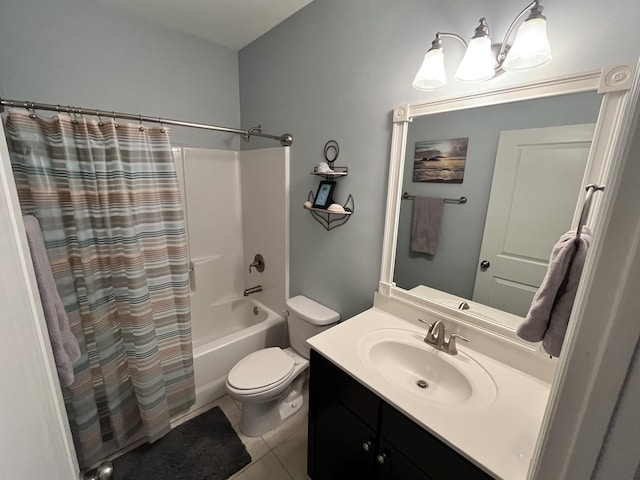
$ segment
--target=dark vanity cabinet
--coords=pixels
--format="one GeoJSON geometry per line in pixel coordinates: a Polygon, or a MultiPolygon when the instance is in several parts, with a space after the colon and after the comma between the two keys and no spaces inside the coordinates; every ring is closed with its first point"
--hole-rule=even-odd
{"type": "Polygon", "coordinates": [[[312,349],[311,356],[308,454],[308,474],[312,480],[442,480],[448,479],[488,480],[493,478],[451,449],[318,353],[312,349]]]}

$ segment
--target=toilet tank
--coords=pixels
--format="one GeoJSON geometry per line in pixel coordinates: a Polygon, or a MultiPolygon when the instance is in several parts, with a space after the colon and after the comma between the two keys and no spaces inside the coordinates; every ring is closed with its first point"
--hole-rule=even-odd
{"type": "Polygon", "coordinates": [[[305,340],[329,328],[338,322],[340,318],[339,313],[305,296],[300,295],[290,299],[286,302],[289,314],[287,319],[288,325],[289,337],[291,345],[299,354],[308,359],[310,355],[310,347],[305,340]]]}

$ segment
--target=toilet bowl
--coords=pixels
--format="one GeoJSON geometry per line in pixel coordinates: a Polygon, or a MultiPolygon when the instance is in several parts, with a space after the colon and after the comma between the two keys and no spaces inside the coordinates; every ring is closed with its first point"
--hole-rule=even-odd
{"type": "Polygon", "coordinates": [[[239,361],[229,372],[226,382],[227,391],[231,397],[243,403],[239,429],[244,435],[252,437],[263,435],[300,410],[303,404],[302,390],[308,374],[310,346],[305,342],[310,337],[334,325],[340,318],[338,313],[304,296],[297,296],[287,301],[288,312],[287,319],[291,348],[271,347],[259,350],[248,355],[239,361]]]}

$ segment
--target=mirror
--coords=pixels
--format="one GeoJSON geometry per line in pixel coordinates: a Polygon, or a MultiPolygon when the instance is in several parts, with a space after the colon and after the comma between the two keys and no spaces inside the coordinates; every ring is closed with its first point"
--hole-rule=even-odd
{"type": "Polygon", "coordinates": [[[398,287],[458,308],[462,299],[489,306],[517,316],[524,316],[546,270],[546,262],[557,239],[568,230],[581,206],[581,194],[595,123],[598,117],[602,97],[594,91],[433,114],[415,117],[408,127],[401,190],[410,196],[400,200],[394,273],[393,280],[398,287]],[[433,197],[446,200],[442,209],[437,246],[433,255],[412,250],[412,225],[415,196],[433,197]],[[468,200],[464,203],[457,202],[460,196],[468,200]]]}
{"type": "MultiPolygon", "coordinates": [[[[607,185],[616,172],[617,150],[612,147],[619,135],[619,114],[630,86],[629,75],[617,75],[621,71],[629,72],[627,65],[612,65],[600,70],[454,97],[397,106],[394,110],[381,273],[377,296],[407,307],[418,307],[517,339],[515,332],[546,270],[550,248],[564,231],[577,226],[585,197],[587,184],[607,185]],[[468,198],[466,203],[444,203],[441,212],[440,233],[435,255],[410,252],[411,220],[414,200],[401,198],[405,190],[409,195],[449,199],[468,198]],[[538,280],[504,281],[494,263],[500,264],[506,256],[517,257],[537,267],[538,280]],[[491,288],[479,288],[497,298],[481,298],[476,276],[483,271],[479,264],[488,259],[491,288]],[[428,176],[441,182],[418,182],[432,166],[426,162],[438,163],[451,171],[428,176]],[[510,219],[506,233],[497,234],[490,218],[510,219]],[[492,253],[481,245],[493,236],[501,239],[500,249],[492,253]],[[511,189],[498,188],[511,175],[511,189]],[[413,177],[416,157],[421,162],[414,182],[413,177]],[[444,159],[447,154],[456,157],[449,166],[444,159]],[[494,217],[492,210],[497,206],[504,210],[494,217]],[[519,281],[525,288],[508,290],[519,281]],[[546,144],[561,146],[550,152],[546,144]],[[513,303],[520,304],[522,310],[513,310],[513,303]],[[562,153],[568,153],[569,162],[564,161],[562,153]],[[567,191],[565,198],[555,195],[567,191]],[[441,181],[453,177],[456,181],[441,181]]],[[[597,239],[602,227],[602,194],[593,198],[587,221],[597,239]]]]}

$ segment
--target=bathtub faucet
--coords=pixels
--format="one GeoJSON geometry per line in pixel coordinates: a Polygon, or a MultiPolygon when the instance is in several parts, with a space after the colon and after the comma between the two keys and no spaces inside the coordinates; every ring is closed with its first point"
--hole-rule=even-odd
{"type": "Polygon", "coordinates": [[[257,286],[252,287],[244,290],[244,291],[243,295],[246,297],[251,294],[260,292],[262,291],[262,287],[261,285],[257,285],[257,286]]]}

